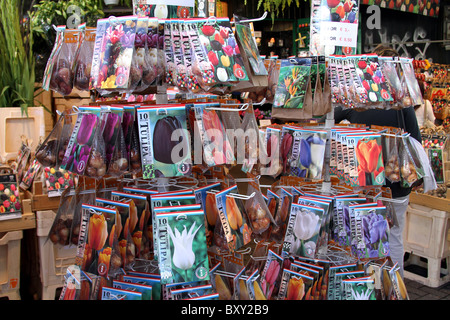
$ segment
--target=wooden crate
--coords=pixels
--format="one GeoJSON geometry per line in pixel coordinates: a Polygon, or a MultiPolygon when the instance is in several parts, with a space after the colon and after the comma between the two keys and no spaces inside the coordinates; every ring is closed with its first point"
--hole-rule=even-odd
{"type": "Polygon", "coordinates": [[[418,193],[416,192],[411,192],[410,197],[410,203],[418,204],[427,207],[434,209],[443,211],[450,212],[450,199],[442,198],[435,197],[430,195],[418,193]]]}
{"type": "Polygon", "coordinates": [[[33,193],[31,201],[31,210],[34,212],[38,211],[53,210],[57,210],[60,204],[60,196],[54,197],[48,197],[48,195],[44,193],[43,185],[41,181],[35,181],[33,184],[33,193]]]}

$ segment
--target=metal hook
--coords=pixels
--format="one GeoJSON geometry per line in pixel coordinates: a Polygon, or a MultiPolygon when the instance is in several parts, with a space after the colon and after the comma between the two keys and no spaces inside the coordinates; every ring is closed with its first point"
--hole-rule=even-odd
{"type": "MultiPolygon", "coordinates": [[[[241,104],[241,106],[237,108],[232,108],[214,107],[205,107],[206,110],[210,110],[225,111],[244,111],[248,109],[249,105],[249,103],[243,103],[245,104],[241,104]]],[[[230,105],[240,105],[238,104],[227,104],[230,105]]]]}
{"type": "Polygon", "coordinates": [[[235,21],[230,21],[230,23],[245,23],[261,21],[263,20],[267,17],[268,13],[266,10],[263,15],[261,17],[252,19],[241,20],[237,22],[235,21]]]}

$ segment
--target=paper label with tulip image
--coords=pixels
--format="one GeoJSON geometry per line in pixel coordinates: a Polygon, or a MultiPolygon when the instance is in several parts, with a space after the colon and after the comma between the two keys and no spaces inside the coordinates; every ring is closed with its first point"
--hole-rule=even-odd
{"type": "Polygon", "coordinates": [[[260,281],[261,288],[264,294],[267,299],[271,299],[273,297],[277,297],[282,273],[283,259],[280,255],[276,254],[273,250],[269,249],[268,252],[266,262],[264,268],[261,273],[260,281]]]}
{"type": "Polygon", "coordinates": [[[195,210],[193,211],[185,211],[165,213],[158,213],[157,216],[158,235],[159,239],[158,244],[158,260],[160,271],[162,284],[178,282],[184,282],[209,280],[209,267],[206,242],[204,218],[204,214],[203,210],[195,210]]]}
{"type": "Polygon", "coordinates": [[[354,223],[356,232],[355,231],[356,240],[354,245],[352,245],[352,253],[361,259],[368,258],[380,258],[389,256],[390,252],[389,243],[389,235],[390,231],[388,222],[386,218],[386,206],[379,206],[377,207],[368,207],[358,208],[354,210],[355,219],[354,223]]]}
{"type": "Polygon", "coordinates": [[[159,252],[159,229],[155,226],[157,226],[157,218],[155,210],[158,207],[178,206],[183,205],[192,205],[196,204],[194,194],[185,195],[177,194],[172,194],[160,195],[156,194],[151,196],[150,201],[150,209],[152,217],[152,229],[153,249],[154,259],[157,260],[159,252]]]}
{"type": "Polygon", "coordinates": [[[186,109],[184,105],[161,105],[152,107],[143,107],[137,108],[137,119],[139,127],[140,146],[143,174],[143,179],[150,179],[158,177],[171,177],[189,175],[191,171],[192,164],[190,146],[190,136],[187,129],[186,114],[186,109]]]}
{"type": "Polygon", "coordinates": [[[236,198],[232,195],[228,195],[231,193],[237,193],[237,184],[215,194],[216,202],[219,215],[220,225],[222,228],[228,249],[233,252],[250,242],[252,232],[247,222],[244,205],[241,199],[236,198]]]}
{"type": "Polygon", "coordinates": [[[117,209],[114,208],[100,207],[93,205],[82,204],[82,218],[79,241],[77,251],[77,259],[82,271],[86,271],[106,278],[111,270],[111,261],[114,260],[113,255],[119,256],[119,251],[117,247],[116,229],[117,209]]]}
{"type": "Polygon", "coordinates": [[[291,209],[283,245],[283,251],[287,254],[291,254],[310,257],[314,257],[316,253],[318,239],[324,213],[324,209],[319,207],[314,207],[309,205],[305,205],[293,203],[291,209]]]}
{"type": "Polygon", "coordinates": [[[306,294],[311,288],[313,284],[314,278],[307,275],[303,273],[294,271],[289,269],[284,269],[282,275],[279,293],[278,296],[278,300],[305,300],[306,294]]]}
{"type": "Polygon", "coordinates": [[[148,222],[150,219],[150,212],[146,195],[134,194],[123,192],[113,191],[110,198],[114,201],[119,201],[128,204],[129,208],[129,214],[128,229],[130,238],[134,246],[134,249],[129,249],[134,256],[138,258],[141,257],[143,252],[150,253],[151,249],[151,242],[148,236],[148,222]]]}
{"type": "Polygon", "coordinates": [[[381,135],[366,135],[347,137],[347,143],[349,155],[350,155],[349,160],[352,160],[352,164],[350,172],[350,181],[352,186],[384,185],[385,179],[381,135]]]}
{"type": "Polygon", "coordinates": [[[15,218],[20,218],[22,214],[22,208],[19,193],[19,189],[18,184],[16,180],[17,178],[16,174],[0,174],[0,220],[10,219],[15,218]]]}
{"type": "MultiPolygon", "coordinates": [[[[60,168],[74,173],[79,175],[83,175],[88,165],[89,160],[91,157],[91,148],[96,136],[97,130],[101,131],[100,123],[101,109],[100,107],[80,106],[77,120],[75,124],[62,162],[60,168]]],[[[107,173],[105,166],[103,174],[107,173]]],[[[96,164],[100,167],[103,162],[96,164]]]]}

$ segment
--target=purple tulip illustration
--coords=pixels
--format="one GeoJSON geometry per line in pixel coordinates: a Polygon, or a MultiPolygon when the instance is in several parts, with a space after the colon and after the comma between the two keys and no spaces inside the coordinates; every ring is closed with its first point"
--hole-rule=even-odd
{"type": "Polygon", "coordinates": [[[381,214],[377,214],[373,211],[368,215],[364,216],[362,220],[364,235],[365,240],[366,244],[374,244],[380,242],[386,234],[387,226],[387,222],[381,214]]]}
{"type": "Polygon", "coordinates": [[[119,118],[118,114],[113,113],[109,113],[105,124],[103,134],[103,138],[106,144],[110,143],[119,124],[119,122],[120,118],[119,118]]]}
{"type": "Polygon", "coordinates": [[[79,130],[77,136],[77,141],[78,145],[84,145],[88,143],[93,135],[92,134],[96,126],[98,117],[94,114],[84,114],[81,122],[79,130]]]}
{"type": "Polygon", "coordinates": [[[303,167],[308,168],[311,164],[311,154],[310,145],[307,140],[303,139],[301,139],[300,144],[299,157],[300,155],[300,162],[303,167]]]}

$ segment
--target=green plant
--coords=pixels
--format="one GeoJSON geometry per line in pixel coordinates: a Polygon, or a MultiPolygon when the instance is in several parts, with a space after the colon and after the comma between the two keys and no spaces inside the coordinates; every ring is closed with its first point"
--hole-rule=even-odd
{"type": "Polygon", "coordinates": [[[33,42],[33,35],[31,26],[29,20],[24,20],[20,11],[21,5],[15,0],[2,0],[0,3],[0,69],[2,73],[0,80],[0,107],[20,107],[23,114],[28,115],[28,107],[34,106],[35,94],[35,62],[32,50],[33,42]]]}
{"type": "MultiPolygon", "coordinates": [[[[259,0],[257,5],[257,9],[258,11],[261,7],[264,11],[267,11],[271,16],[272,22],[274,22],[275,17],[279,15],[279,13],[283,11],[286,7],[290,7],[294,2],[298,8],[300,4],[299,0],[259,0]]],[[[245,4],[247,4],[247,0],[245,0],[245,4]]]]}
{"type": "Polygon", "coordinates": [[[95,27],[98,19],[103,18],[104,14],[102,10],[103,6],[103,0],[76,0],[64,1],[60,0],[56,1],[48,0],[41,0],[38,4],[34,5],[30,15],[33,31],[36,37],[41,37],[47,40],[53,41],[55,33],[54,32],[53,25],[66,25],[69,18],[75,14],[79,16],[81,23],[86,22],[87,26],[95,27]]]}

